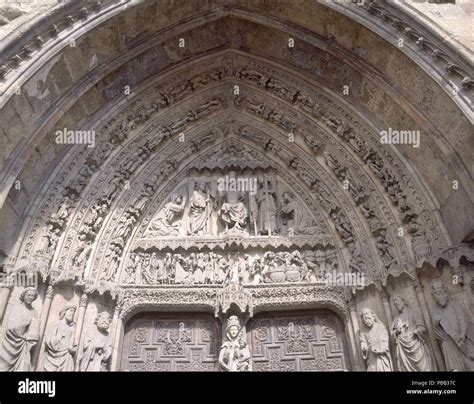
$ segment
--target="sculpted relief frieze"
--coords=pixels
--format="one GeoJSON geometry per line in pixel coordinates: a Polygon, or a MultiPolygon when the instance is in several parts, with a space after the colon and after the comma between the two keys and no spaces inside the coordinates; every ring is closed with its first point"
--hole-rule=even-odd
{"type": "Polygon", "coordinates": [[[302,251],[296,249],[292,251],[282,251],[250,252],[246,253],[197,252],[183,253],[135,252],[130,254],[122,279],[123,284],[150,285],[183,284],[202,284],[207,285],[236,283],[257,285],[263,283],[324,283],[326,279],[325,273],[338,270],[338,260],[334,251],[302,251]]]}
{"type": "MultiPolygon", "coordinates": [[[[135,228],[140,232],[153,221],[148,233],[156,238],[184,236],[188,238],[204,234],[209,207],[216,202],[207,196],[209,184],[197,185],[192,193],[177,194],[151,218],[148,207],[164,196],[156,198],[155,193],[172,192],[171,177],[185,168],[184,161],[192,156],[197,169],[213,169],[234,165],[234,169],[256,168],[255,159],[260,158],[258,168],[262,170],[274,169],[283,164],[302,182],[294,184],[294,189],[279,195],[280,220],[302,220],[295,199],[296,194],[310,207],[312,200],[322,207],[349,253],[348,263],[350,268],[360,267],[361,257],[365,260],[370,277],[386,279],[387,274],[413,270],[412,249],[416,260],[426,259],[444,244],[436,224],[419,193],[401,168],[398,158],[384,149],[379,152],[373,136],[349,115],[336,106],[334,102],[302,85],[305,91],[295,90],[294,84],[287,84],[285,74],[260,62],[239,60],[240,56],[216,69],[209,61],[202,66],[202,71],[183,82],[174,77],[164,85],[158,85],[152,97],[146,105],[136,101],[103,125],[107,140],[87,155],[83,150],[73,159],[80,168],[56,198],[51,195],[45,198],[42,208],[44,222],[33,223],[31,233],[26,239],[22,255],[25,259],[34,253],[43,259],[46,277],[55,249],[61,249],[54,263],[65,279],[84,278],[90,267],[89,277],[99,277],[108,282],[116,278],[125,248],[135,228]],[[210,117],[234,108],[251,117],[255,117],[278,129],[271,137],[263,131],[229,121],[230,130],[210,127],[206,136],[195,138],[185,130],[192,125],[207,125],[210,117]],[[246,85],[256,86],[280,99],[269,106],[261,95],[223,96],[207,89],[211,83],[231,83],[236,79],[246,85]],[[214,157],[202,153],[225,133],[238,133],[239,141],[214,151],[214,157]],[[209,95],[190,105],[187,112],[173,112],[173,104],[197,92],[209,95]],[[388,206],[371,177],[374,173],[393,205],[388,206]],[[399,227],[404,227],[412,238],[412,245],[394,234],[399,227]],[[276,139],[280,136],[283,143],[285,134],[297,135],[295,142],[288,142],[282,147],[276,139]],[[149,176],[143,187],[126,190],[130,182],[140,183],[145,175],[149,176]],[[184,231],[177,222],[180,215],[190,218],[184,231]],[[119,199],[130,207],[111,211],[119,199]],[[176,137],[183,134],[187,137],[182,144],[176,143],[176,137]],[[157,123],[155,117],[162,116],[163,111],[168,111],[166,118],[157,123]],[[107,274],[97,275],[102,266],[110,268],[107,274]],[[252,147],[242,149],[242,142],[254,143],[252,147]],[[332,186],[334,178],[340,183],[339,187],[332,186]],[[147,169],[149,162],[153,162],[153,169],[147,169]],[[157,162],[150,156],[160,156],[157,162]],[[294,107],[290,111],[284,103],[294,107]],[[100,167],[101,175],[94,175],[100,167]]],[[[238,196],[227,193],[216,211],[211,214],[214,228],[219,227],[219,234],[278,235],[273,221],[272,192],[267,192],[263,200],[257,195],[252,200],[240,201],[238,196]],[[268,216],[267,220],[258,221],[259,215],[268,216]]],[[[291,223],[299,234],[317,234],[311,228],[327,221],[316,218],[316,223],[291,223]]],[[[273,186],[263,180],[256,191],[273,186]]],[[[290,177],[279,170],[280,175],[290,177]]]]}

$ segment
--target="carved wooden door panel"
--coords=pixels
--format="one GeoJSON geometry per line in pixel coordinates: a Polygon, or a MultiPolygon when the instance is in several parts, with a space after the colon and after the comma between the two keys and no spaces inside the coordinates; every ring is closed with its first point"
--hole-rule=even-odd
{"type": "Polygon", "coordinates": [[[200,314],[175,314],[155,313],[140,315],[134,318],[127,324],[122,353],[122,370],[137,371],[210,371],[219,370],[217,365],[220,343],[220,326],[217,320],[210,315],[200,314]]]}
{"type": "Polygon", "coordinates": [[[342,323],[334,313],[325,310],[309,311],[304,311],[297,313],[288,312],[272,313],[263,313],[248,323],[248,339],[252,360],[253,371],[338,371],[347,369],[344,351],[344,337],[342,323]]]}

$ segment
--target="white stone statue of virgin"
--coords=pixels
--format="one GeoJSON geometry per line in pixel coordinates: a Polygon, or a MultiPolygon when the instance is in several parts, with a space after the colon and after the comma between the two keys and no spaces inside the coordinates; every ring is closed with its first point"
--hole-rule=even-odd
{"type": "Polygon", "coordinates": [[[246,343],[242,336],[242,328],[239,320],[237,316],[233,315],[228,318],[227,322],[225,338],[224,342],[222,343],[219,358],[219,363],[224,371],[239,372],[246,371],[250,371],[250,352],[246,343]]]}

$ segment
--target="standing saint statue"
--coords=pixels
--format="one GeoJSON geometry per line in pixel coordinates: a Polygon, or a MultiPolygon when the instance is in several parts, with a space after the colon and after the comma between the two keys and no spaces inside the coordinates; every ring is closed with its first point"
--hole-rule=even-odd
{"type": "Polygon", "coordinates": [[[431,371],[435,370],[431,355],[426,344],[426,328],[418,315],[414,311],[409,308],[401,296],[397,295],[392,299],[399,313],[397,317],[393,320],[391,327],[391,334],[394,338],[396,343],[396,358],[399,371],[431,371]]]}
{"type": "Polygon", "coordinates": [[[39,337],[39,321],[37,313],[32,306],[32,304],[38,296],[38,292],[35,288],[29,287],[22,292],[19,298],[22,304],[16,307],[14,311],[9,317],[7,324],[4,327],[4,333],[1,338],[0,343],[0,371],[31,371],[31,349],[38,343],[39,337]]]}
{"type": "Polygon", "coordinates": [[[362,310],[361,318],[365,326],[369,328],[369,332],[362,332],[360,337],[361,341],[361,348],[363,356],[367,364],[367,371],[392,371],[393,369],[389,346],[389,337],[386,327],[381,322],[373,310],[366,308],[362,310]]]}
{"type": "Polygon", "coordinates": [[[59,316],[60,320],[52,325],[46,330],[45,339],[45,349],[43,365],[45,371],[74,371],[74,357],[77,350],[77,346],[74,342],[75,328],[74,316],[76,311],[76,305],[68,304],[60,311],[59,316]]]}
{"type": "Polygon", "coordinates": [[[184,210],[185,204],[185,198],[181,195],[174,195],[170,202],[166,203],[165,205],[151,223],[150,230],[154,235],[165,236],[175,236],[180,234],[181,221],[179,217],[184,210]]]}
{"type": "Polygon", "coordinates": [[[258,206],[258,229],[260,235],[270,235],[277,231],[276,216],[277,210],[275,190],[273,188],[273,184],[271,180],[267,180],[261,177],[258,180],[257,202],[258,206]]]}
{"type": "Polygon", "coordinates": [[[436,338],[440,341],[441,347],[446,365],[447,371],[474,371],[474,338],[472,334],[472,324],[469,324],[469,317],[467,317],[461,307],[455,301],[450,301],[448,293],[441,281],[437,279],[431,283],[431,294],[438,307],[432,316],[433,322],[433,328],[436,338]]]}
{"type": "Polygon", "coordinates": [[[95,321],[96,328],[89,331],[85,337],[81,357],[79,361],[79,371],[106,371],[112,350],[109,340],[108,330],[111,322],[110,314],[107,312],[100,312],[96,318],[95,321]]]}
{"type": "Polygon", "coordinates": [[[250,353],[247,344],[242,335],[242,328],[239,320],[237,316],[233,315],[228,318],[225,333],[225,339],[222,344],[219,356],[219,363],[224,371],[232,371],[236,372],[249,371],[251,370],[250,359],[250,353]]]}
{"type": "Polygon", "coordinates": [[[188,232],[192,235],[203,235],[207,233],[208,229],[207,229],[209,220],[212,213],[212,201],[206,189],[205,183],[199,182],[196,185],[189,202],[189,227],[188,232]]]}

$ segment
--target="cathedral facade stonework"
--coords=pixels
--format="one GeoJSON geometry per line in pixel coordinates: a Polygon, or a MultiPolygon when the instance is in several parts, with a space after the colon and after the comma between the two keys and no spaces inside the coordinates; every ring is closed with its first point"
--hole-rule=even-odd
{"type": "Polygon", "coordinates": [[[2,38],[0,132],[2,147],[0,270],[0,371],[218,371],[241,372],[282,371],[474,371],[474,263],[473,110],[472,50],[455,41],[443,41],[433,21],[414,17],[405,5],[391,6],[379,1],[355,2],[276,1],[270,9],[265,1],[228,0],[196,1],[201,7],[162,1],[109,0],[54,5],[44,1],[44,16],[20,7],[18,13],[4,9],[1,34],[10,26],[10,33],[2,38]]]}

